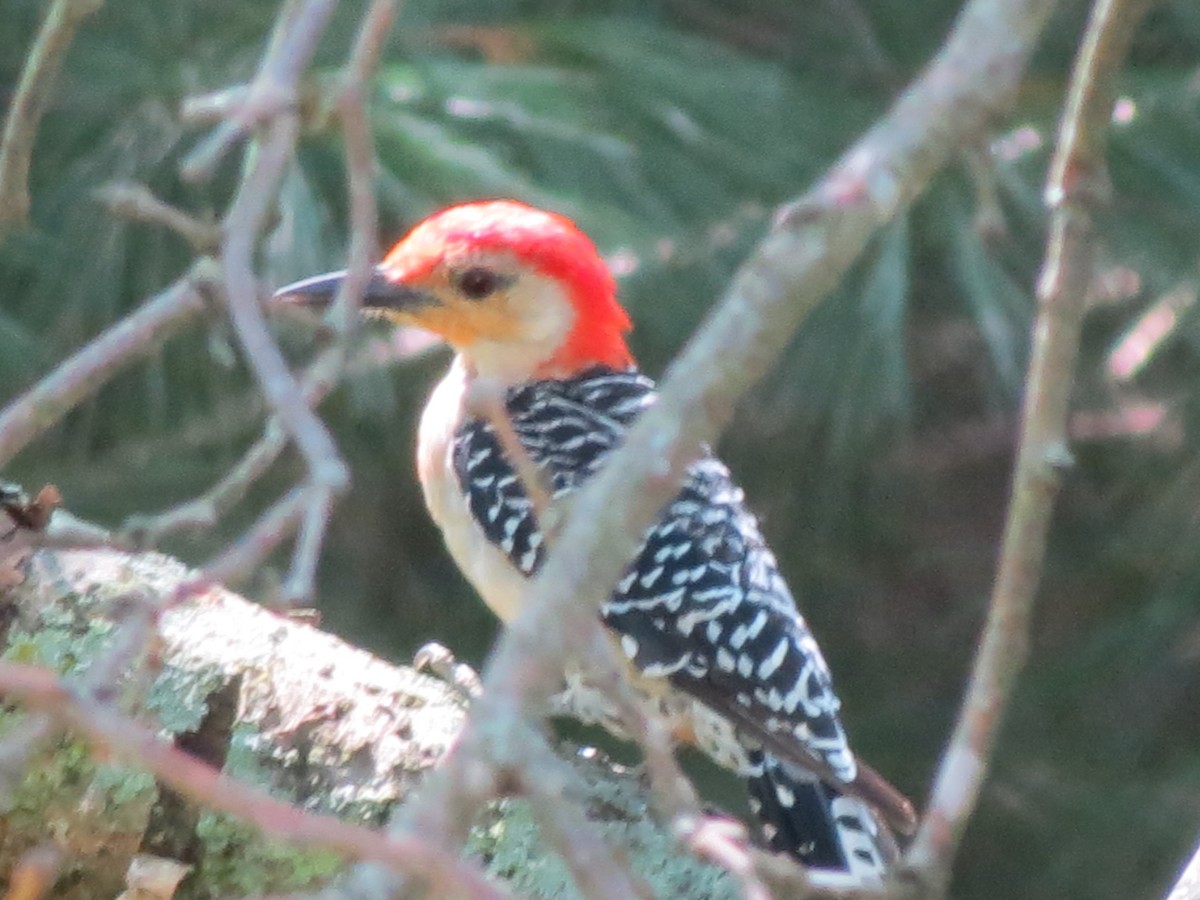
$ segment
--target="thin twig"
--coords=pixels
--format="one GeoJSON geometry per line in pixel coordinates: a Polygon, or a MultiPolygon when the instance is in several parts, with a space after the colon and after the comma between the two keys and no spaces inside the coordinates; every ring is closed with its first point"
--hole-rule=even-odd
{"type": "Polygon", "coordinates": [[[1053,505],[1064,469],[1072,463],[1066,437],[1066,421],[1086,297],[1094,272],[1093,211],[1109,192],[1103,145],[1112,108],[1112,82],[1121,65],[1138,21],[1149,5],[1143,0],[1100,0],[1095,4],[1077,61],[1045,197],[1053,212],[1045,262],[1037,290],[1039,307],[1027,380],[1017,461],[998,572],[981,643],[962,710],[935,782],[927,814],[905,862],[936,890],[945,886],[953,859],[984,782],[1003,714],[1027,654],[1030,611],[1042,568],[1053,505]]]}
{"type": "Polygon", "coordinates": [[[317,569],[324,538],[335,500],[334,492],[327,487],[311,486],[298,526],[298,532],[293,551],[292,563],[280,592],[279,602],[286,606],[298,606],[310,600],[314,594],[317,569]]]}
{"type": "MultiPolygon", "coordinates": [[[[374,195],[374,152],[365,99],[368,82],[393,19],[396,0],[374,0],[363,19],[347,66],[338,99],[338,109],[343,127],[350,212],[351,236],[347,274],[332,312],[338,337],[334,380],[344,367],[350,339],[357,329],[359,307],[376,259],[377,212],[374,195]]],[[[282,602],[293,604],[308,600],[313,595],[317,564],[338,486],[317,484],[301,524],[290,569],[282,590],[282,602]]]]}
{"type": "MultiPolygon", "coordinates": [[[[222,123],[191,152],[181,165],[181,173],[185,180],[199,180],[207,177],[229,148],[253,129],[265,123],[297,116],[297,88],[300,76],[307,67],[336,7],[336,0],[304,0],[287,4],[276,24],[269,47],[254,79],[249,86],[242,86],[186,101],[181,116],[186,122],[218,117],[222,123]]],[[[265,203],[273,195],[269,192],[262,198],[265,203]]]]}
{"type": "Polygon", "coordinates": [[[30,207],[28,180],[33,148],[40,119],[44,111],[59,70],[79,25],[103,6],[103,0],[56,0],[50,7],[34,45],[27,57],[21,77],[11,101],[0,142],[0,239],[8,229],[25,223],[30,207]]]}
{"type": "MultiPolygon", "coordinates": [[[[183,530],[213,527],[219,519],[243,498],[251,486],[269,470],[288,445],[288,439],[277,418],[270,418],[262,434],[218,482],[203,494],[156,514],[138,514],[130,516],[118,531],[121,541],[141,547],[155,547],[166,536],[183,530]]],[[[340,348],[330,348],[321,353],[308,367],[303,377],[301,387],[305,402],[314,407],[332,390],[342,369],[340,348]]]]}
{"type": "Polygon", "coordinates": [[[81,696],[64,684],[54,672],[36,666],[0,661],[0,694],[61,721],[90,742],[134,761],[184,798],[254,824],[273,837],[303,845],[325,847],[353,859],[371,861],[427,879],[436,895],[448,896],[459,890],[473,897],[500,900],[508,895],[488,881],[475,865],[444,852],[426,840],[383,835],[377,831],[341,821],[333,816],[309,812],[277,799],[262,790],[236,780],[158,737],[155,733],[105,704],[97,704],[91,696],[81,696]]]}
{"type": "Polygon", "coordinates": [[[228,547],[216,558],[203,567],[204,580],[225,584],[237,581],[255,570],[268,555],[298,527],[311,501],[310,485],[296,486],[272,505],[241,538],[228,547]]]}
{"type": "Polygon", "coordinates": [[[216,571],[241,571],[224,568],[228,563],[244,568],[256,562],[247,553],[300,524],[301,532],[286,588],[290,599],[306,598],[311,592],[319,551],[335,495],[349,487],[349,472],[325,424],[310,407],[268,327],[258,297],[253,264],[257,238],[274,203],[276,190],[293,152],[298,129],[298,113],[287,105],[295,98],[298,79],[309,62],[334,6],[329,0],[310,0],[284,14],[273,38],[273,42],[245,101],[215,132],[203,164],[212,164],[228,144],[250,126],[266,121],[236,199],[225,217],[222,249],[229,314],[243,352],[273,412],[300,452],[307,470],[307,485],[287,497],[252,530],[250,537],[218,562],[216,571]]]}
{"type": "Polygon", "coordinates": [[[211,260],[201,258],[188,273],[170,287],[112,326],[70,357],[0,412],[0,469],[33,439],[59,421],[64,415],[97,390],[119,371],[137,358],[150,352],[210,309],[200,288],[214,279],[215,267],[211,260]]]}
{"type": "Polygon", "coordinates": [[[492,379],[473,378],[464,401],[466,410],[471,416],[483,419],[489,423],[505,458],[516,474],[530,503],[535,518],[547,547],[553,543],[554,535],[550,519],[553,506],[553,494],[545,476],[522,444],[506,409],[504,388],[492,379]]]}
{"type": "Polygon", "coordinates": [[[163,226],[182,237],[196,253],[205,254],[215,253],[219,248],[221,237],[220,227],[214,222],[202,221],[158,198],[149,188],[142,184],[121,182],[108,184],[98,189],[94,195],[112,214],[129,220],[163,226]]]}
{"type": "Polygon", "coordinates": [[[255,152],[253,161],[233,206],[226,217],[222,256],[225,267],[225,286],[230,316],[244,355],[269,403],[301,453],[313,482],[322,487],[339,490],[348,483],[348,472],[326,427],[308,405],[266,323],[259,301],[253,266],[253,255],[257,237],[274,200],[274,191],[290,158],[296,134],[297,121],[294,115],[285,114],[278,117],[267,129],[255,152]]]}
{"type": "Polygon", "coordinates": [[[559,539],[533,583],[524,609],[501,637],[484,676],[486,690],[472,708],[466,729],[443,765],[443,774],[413,800],[412,815],[422,831],[458,845],[474,811],[460,788],[493,752],[522,714],[543,708],[574,648],[575,636],[586,631],[658,513],[676,492],[683,471],[702,441],[713,439],[731,415],[736,400],[759,379],[783,349],[803,318],[838,280],[875,232],[916,198],[955,149],[984,130],[1011,103],[1028,57],[1053,5],[1052,0],[972,0],[947,43],[919,81],[900,98],[891,113],[872,129],[803,200],[791,205],[735,279],[726,298],[668,372],[658,402],[639,417],[623,444],[594,478],[577,493],[559,539]]]}
{"type": "Polygon", "coordinates": [[[376,239],[378,220],[374,189],[375,155],[368,114],[367,94],[370,78],[395,15],[397,0],[373,0],[362,22],[343,76],[337,99],[338,114],[342,125],[348,192],[350,203],[350,242],[346,277],[330,315],[343,339],[357,329],[359,307],[378,254],[376,239]]]}
{"type": "Polygon", "coordinates": [[[263,434],[224,475],[219,481],[203,494],[178,504],[160,513],[131,515],[118,531],[130,543],[141,548],[151,548],[159,545],[164,537],[182,531],[214,528],[222,515],[240,500],[251,486],[269,470],[288,444],[286,433],[273,420],[268,422],[263,434]]]}

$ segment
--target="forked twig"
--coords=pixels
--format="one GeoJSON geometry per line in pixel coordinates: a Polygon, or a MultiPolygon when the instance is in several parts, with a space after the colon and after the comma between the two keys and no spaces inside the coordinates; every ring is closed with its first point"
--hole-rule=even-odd
{"type": "Polygon", "coordinates": [[[207,254],[215,253],[219,249],[221,234],[219,226],[214,222],[202,221],[159,198],[145,185],[134,183],[119,182],[104,185],[93,194],[113,214],[129,220],[163,226],[182,237],[196,253],[207,254]]]}
{"type": "MultiPolygon", "coordinates": [[[[292,0],[285,5],[272,34],[271,42],[252,83],[187,100],[180,114],[187,121],[219,120],[220,124],[183,162],[181,170],[185,180],[199,180],[208,176],[222,156],[239,140],[254,129],[282,118],[297,116],[298,81],[311,60],[336,6],[336,0],[292,0]]],[[[267,201],[273,193],[262,198],[267,201]]]]}
{"type": "MultiPolygon", "coordinates": [[[[262,434],[215,484],[202,494],[156,514],[138,514],[130,516],[117,532],[123,542],[141,547],[156,547],[165,536],[184,530],[213,527],[273,465],[288,445],[288,438],[277,419],[270,418],[262,434]]],[[[334,388],[341,371],[341,346],[324,350],[308,367],[302,379],[302,390],[306,402],[314,408],[334,388]]]]}

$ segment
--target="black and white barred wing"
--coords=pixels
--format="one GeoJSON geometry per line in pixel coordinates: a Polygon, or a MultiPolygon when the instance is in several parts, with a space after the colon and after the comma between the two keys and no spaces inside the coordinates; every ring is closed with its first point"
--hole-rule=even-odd
{"type": "MultiPolygon", "coordinates": [[[[751,515],[745,510],[741,493],[720,461],[707,456],[690,467],[680,493],[668,508],[602,612],[604,622],[617,633],[627,654],[645,674],[662,676],[725,716],[763,744],[840,782],[853,782],[857,770],[838,717],[838,705],[827,667],[816,644],[801,618],[751,515]]],[[[573,380],[539,382],[511,391],[506,404],[515,430],[527,452],[545,474],[556,497],[567,494],[586,481],[621,442],[635,416],[654,401],[653,383],[636,373],[595,370],[573,380]]],[[[476,420],[462,427],[455,448],[456,469],[473,515],[487,536],[528,576],[541,565],[545,549],[528,499],[488,423],[476,420]]]]}
{"type": "Polygon", "coordinates": [[[607,624],[621,634],[626,651],[642,671],[667,677],[676,687],[696,697],[775,753],[839,783],[852,783],[858,771],[838,715],[839,705],[827,666],[751,516],[744,507],[742,494],[718,459],[706,458],[692,465],[680,493],[650,533],[639,556],[601,611],[607,624]]]}

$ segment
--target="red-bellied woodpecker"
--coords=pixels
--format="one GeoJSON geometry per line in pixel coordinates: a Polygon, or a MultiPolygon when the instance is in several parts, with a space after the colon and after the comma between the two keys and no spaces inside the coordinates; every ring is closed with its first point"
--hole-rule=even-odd
{"type": "MultiPolygon", "coordinates": [[[[547,550],[531,500],[490,421],[476,416],[466,398],[475,378],[501,386],[511,427],[556,500],[577,488],[603,465],[640,412],[655,401],[654,382],[638,372],[625,341],[630,319],[617,301],[614,280],[590,240],[567,219],[512,201],[489,201],[452,207],[423,221],[398,243],[373,273],[363,308],[398,323],[417,325],[443,336],[457,353],[449,373],[438,385],[421,419],[417,466],[426,501],[456,562],[492,610],[504,621],[514,617],[547,550]]],[[[678,735],[685,735],[717,760],[744,775],[769,844],[810,865],[878,876],[888,864],[894,846],[881,818],[905,833],[914,825],[912,805],[850,752],[827,665],[727,467],[706,451],[688,469],[678,492],[601,611],[601,618],[635,668],[678,735]]],[[[335,293],[343,272],[297,282],[279,293],[301,301],[323,303],[335,293]]],[[[579,709],[584,718],[607,719],[606,714],[579,709]]]]}

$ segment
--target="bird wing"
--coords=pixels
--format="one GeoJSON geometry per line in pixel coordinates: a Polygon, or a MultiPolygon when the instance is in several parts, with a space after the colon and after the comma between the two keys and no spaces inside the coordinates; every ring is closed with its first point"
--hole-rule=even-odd
{"type": "MultiPolygon", "coordinates": [[[[600,613],[605,624],[617,634],[625,652],[644,675],[662,677],[730,720],[748,737],[781,758],[810,770],[877,806],[900,830],[909,831],[912,808],[906,799],[856,760],[848,745],[829,669],[736,485],[722,462],[707,454],[688,468],[680,492],[667,508],[600,613]]],[[[653,382],[637,373],[597,369],[572,379],[535,382],[510,391],[506,407],[519,441],[547,478],[555,498],[567,495],[585,482],[622,441],[633,419],[655,399],[653,382]]],[[[473,419],[460,428],[455,447],[455,468],[474,517],[487,537],[527,576],[537,572],[546,551],[530,502],[488,423],[473,419]]]]}

